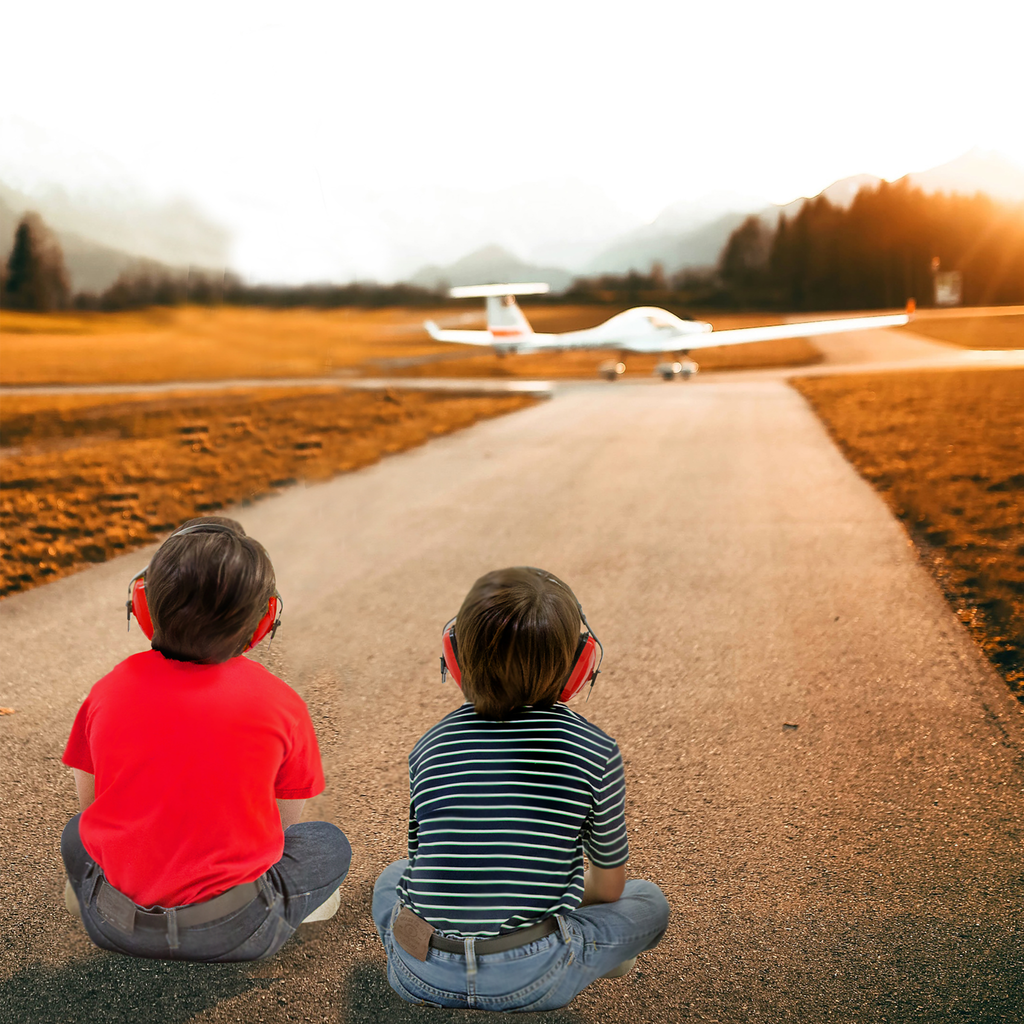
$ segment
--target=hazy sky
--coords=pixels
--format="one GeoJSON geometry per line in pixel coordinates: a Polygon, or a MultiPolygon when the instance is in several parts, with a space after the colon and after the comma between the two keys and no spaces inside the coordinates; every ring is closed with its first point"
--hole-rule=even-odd
{"type": "MultiPolygon", "coordinates": [[[[947,161],[974,146],[993,149],[1024,166],[1023,4],[1006,0],[828,3],[817,0],[683,3],[526,0],[511,4],[419,0],[159,3],[35,1],[6,9],[0,79],[3,112],[29,122],[80,155],[75,169],[85,183],[122,172],[157,196],[185,193],[237,232],[242,268],[258,276],[274,272],[268,259],[285,234],[310,269],[331,277],[340,267],[327,239],[301,227],[319,221],[321,234],[368,195],[378,204],[417,188],[443,186],[487,191],[526,181],[573,178],[602,189],[629,214],[648,219],[670,202],[724,189],[781,202],[816,192],[837,178],[865,170],[889,178],[947,161]]],[[[372,250],[372,221],[351,230],[372,250]]]]}

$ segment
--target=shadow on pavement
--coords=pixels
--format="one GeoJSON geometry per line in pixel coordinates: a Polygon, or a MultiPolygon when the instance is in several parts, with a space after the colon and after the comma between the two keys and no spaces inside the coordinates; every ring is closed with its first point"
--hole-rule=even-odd
{"type": "Polygon", "coordinates": [[[250,964],[202,964],[148,960],[101,954],[60,967],[39,966],[26,969],[0,983],[0,1024],[79,1024],[93,1021],[108,1024],[136,1024],[147,1019],[165,1024],[181,1024],[221,1002],[273,983],[268,979],[249,977],[250,964]]]}
{"type": "MultiPolygon", "coordinates": [[[[394,993],[388,982],[384,965],[363,963],[356,966],[349,976],[346,1011],[339,1018],[347,1024],[380,1024],[385,1021],[389,1024],[464,1024],[470,1018],[501,1015],[495,1014],[484,1015],[475,1011],[429,1008],[407,1003],[394,993]]],[[[533,1022],[540,1024],[583,1024],[583,1018],[571,1010],[562,1009],[540,1013],[517,1013],[513,1015],[516,1021],[533,1022]]]]}

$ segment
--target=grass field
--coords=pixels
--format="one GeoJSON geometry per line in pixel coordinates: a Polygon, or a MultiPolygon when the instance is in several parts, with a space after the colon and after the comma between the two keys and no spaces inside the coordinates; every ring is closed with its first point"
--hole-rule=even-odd
{"type": "Polygon", "coordinates": [[[372,463],[382,456],[531,403],[529,397],[296,388],[154,397],[77,395],[50,397],[8,397],[4,402],[0,464],[0,596],[36,585],[155,539],[189,518],[259,497],[304,480],[319,480],[372,463]]]}
{"type": "Polygon", "coordinates": [[[415,323],[411,311],[401,311],[402,320],[389,310],[278,311],[238,308],[179,307],[118,314],[64,314],[50,316],[4,313],[0,320],[0,384],[53,383],[118,383],[318,376],[357,367],[374,358],[424,356],[440,349],[415,323]]]}
{"type": "MultiPolygon", "coordinates": [[[[448,326],[483,327],[482,312],[473,306],[463,310],[268,310],[228,307],[178,307],[127,313],[68,313],[48,315],[5,312],[0,316],[0,385],[122,383],[352,375],[544,376],[557,377],[593,376],[598,363],[613,353],[595,352],[512,356],[499,360],[492,352],[433,342],[421,326],[428,317],[448,326]]],[[[809,341],[793,340],[703,351],[699,361],[707,369],[803,365],[819,360],[818,352],[809,341]]],[[[537,331],[559,331],[594,326],[620,310],[588,306],[526,306],[526,311],[537,331]]],[[[761,314],[711,317],[717,328],[779,321],[761,314]]],[[[628,373],[649,375],[657,358],[640,355],[627,360],[628,373]]]]}
{"type": "Polygon", "coordinates": [[[978,370],[878,374],[796,379],[793,384],[809,400],[853,465],[876,487],[906,527],[955,610],[1020,698],[1024,696],[1024,370],[978,370]]]}
{"type": "Polygon", "coordinates": [[[1024,314],[976,316],[964,315],[940,317],[917,317],[905,329],[944,342],[968,348],[983,349],[1015,349],[1024,348],[1024,314]]]}

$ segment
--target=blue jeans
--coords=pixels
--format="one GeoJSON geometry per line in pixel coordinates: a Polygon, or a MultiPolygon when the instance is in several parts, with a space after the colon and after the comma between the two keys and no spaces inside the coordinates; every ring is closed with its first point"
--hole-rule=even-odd
{"type": "Polygon", "coordinates": [[[388,983],[407,1002],[444,1007],[504,1011],[544,1011],[564,1006],[590,983],[638,953],[656,947],[667,927],[669,906],[658,885],[640,880],[627,881],[622,897],[614,903],[590,905],[560,916],[560,930],[515,949],[485,955],[446,952],[430,947],[426,962],[413,958],[393,940],[392,922],[399,909],[396,886],[409,861],[403,859],[389,865],[375,882],[371,912],[388,956],[388,983]]]}
{"type": "Polygon", "coordinates": [[[324,821],[303,822],[292,826],[285,832],[283,856],[257,881],[262,894],[240,909],[208,923],[179,928],[175,943],[165,927],[135,926],[131,934],[109,921],[99,911],[96,904],[103,869],[90,858],[79,836],[79,814],[71,819],[62,833],[61,851],[68,877],[78,899],[83,924],[94,943],[102,948],[138,957],[198,961],[250,961],[268,957],[276,953],[304,918],[328,899],[348,874],[352,851],[346,837],[337,827],[324,821]]]}

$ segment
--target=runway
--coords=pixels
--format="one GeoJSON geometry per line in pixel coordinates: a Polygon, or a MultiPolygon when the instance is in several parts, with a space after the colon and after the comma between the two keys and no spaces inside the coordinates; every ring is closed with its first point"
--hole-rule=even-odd
{"type": "Polygon", "coordinates": [[[690,387],[641,383],[559,388],[553,400],[444,438],[321,485],[295,488],[237,513],[273,556],[286,606],[285,624],[263,659],[306,698],[320,737],[329,786],[308,812],[339,823],[353,841],[354,861],[337,918],[303,930],[276,958],[263,964],[211,967],[131,961],[94,950],[60,903],[59,829],[76,808],[71,780],[58,761],[76,708],[93,681],[143,643],[123,630],[125,585],[154,550],[144,549],[0,603],[1,704],[17,711],[0,719],[6,782],[0,815],[6,897],[0,904],[0,1021],[34,1021],[462,1021],[465,1015],[408,1007],[391,994],[368,912],[370,887],[381,867],[404,852],[408,751],[419,735],[458,702],[457,690],[439,685],[439,631],[477,575],[501,564],[541,564],[572,583],[606,649],[605,671],[582,713],[620,741],[626,764],[632,873],[660,883],[674,909],[669,934],[623,981],[599,981],[564,1010],[529,1018],[560,1024],[652,1021],[1012,1021],[1024,1007],[1024,886],[1020,866],[1020,829],[1024,814],[1024,721],[1019,707],[962,630],[883,503],[842,458],[803,399],[780,380],[743,375],[690,387]]]}
{"type": "Polygon", "coordinates": [[[164,394],[170,392],[200,392],[236,389],[249,390],[284,388],[317,388],[346,390],[377,390],[385,388],[417,390],[432,390],[456,393],[519,393],[548,395],[552,388],[551,382],[521,379],[465,378],[427,378],[323,376],[317,377],[255,378],[230,378],[205,381],[187,381],[129,384],[102,383],[78,385],[0,385],[0,395],[125,394],[164,394]]]}

